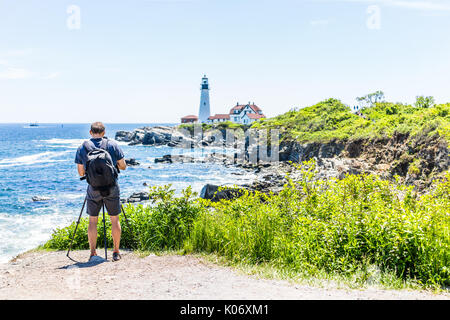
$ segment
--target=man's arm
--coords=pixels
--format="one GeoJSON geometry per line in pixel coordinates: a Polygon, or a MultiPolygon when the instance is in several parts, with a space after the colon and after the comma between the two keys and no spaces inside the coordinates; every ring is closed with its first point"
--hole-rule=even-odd
{"type": "Polygon", "coordinates": [[[75,158],[75,163],[77,164],[77,168],[78,172],[81,177],[85,176],[85,171],[82,159],[82,146],[80,146],[77,151],[75,158]]]}
{"type": "Polygon", "coordinates": [[[123,159],[117,160],[117,165],[120,170],[126,170],[127,164],[126,166],[125,158],[121,158],[123,159]]]}
{"type": "Polygon", "coordinates": [[[83,164],[77,164],[77,166],[78,172],[81,177],[85,176],[85,170],[83,164]]]}
{"type": "Polygon", "coordinates": [[[119,145],[115,142],[113,145],[116,159],[120,159],[118,160],[117,161],[117,166],[119,169],[120,170],[126,170],[127,164],[126,166],[125,158],[124,154],[122,150],[119,145]]]}

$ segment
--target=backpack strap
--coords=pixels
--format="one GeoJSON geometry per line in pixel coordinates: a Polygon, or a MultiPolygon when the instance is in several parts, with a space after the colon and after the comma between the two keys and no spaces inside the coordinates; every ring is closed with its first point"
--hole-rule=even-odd
{"type": "Polygon", "coordinates": [[[99,149],[102,149],[106,151],[109,151],[107,150],[108,146],[108,138],[104,137],[106,138],[103,138],[101,142],[99,147],[101,148],[99,149]]]}
{"type": "Polygon", "coordinates": [[[86,149],[87,153],[88,153],[96,149],[97,149],[93,142],[91,140],[87,140],[83,143],[83,147],[86,149]]]}

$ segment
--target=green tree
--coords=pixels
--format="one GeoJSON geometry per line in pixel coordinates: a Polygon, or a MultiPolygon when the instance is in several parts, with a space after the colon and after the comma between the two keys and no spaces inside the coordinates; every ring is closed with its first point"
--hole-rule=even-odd
{"type": "Polygon", "coordinates": [[[428,108],[434,105],[435,103],[434,97],[430,96],[417,96],[416,99],[415,106],[418,108],[428,108]]]}
{"type": "Polygon", "coordinates": [[[384,92],[379,90],[378,91],[366,95],[362,97],[358,97],[355,99],[359,102],[361,102],[367,106],[372,106],[377,103],[379,102],[383,102],[385,98],[384,92]]]}

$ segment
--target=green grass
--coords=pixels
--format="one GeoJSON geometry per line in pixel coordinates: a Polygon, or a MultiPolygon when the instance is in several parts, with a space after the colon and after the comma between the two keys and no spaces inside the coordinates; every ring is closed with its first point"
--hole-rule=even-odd
{"type": "Polygon", "coordinates": [[[383,102],[361,110],[362,116],[354,115],[348,107],[338,100],[334,99],[329,99],[315,105],[297,110],[293,110],[273,118],[258,121],[253,124],[252,128],[274,128],[279,129],[284,140],[295,140],[301,142],[328,142],[333,140],[366,139],[390,137],[396,132],[406,133],[413,137],[419,134],[424,133],[430,136],[437,134],[450,142],[450,103],[438,105],[428,108],[420,108],[399,103],[383,102]]]}
{"type": "MultiPolygon", "coordinates": [[[[323,288],[364,289],[371,287],[390,290],[420,290],[424,287],[411,279],[404,280],[398,277],[393,272],[381,272],[377,266],[370,266],[364,270],[360,270],[349,276],[336,272],[332,273],[323,271],[317,272],[313,277],[308,273],[301,270],[295,270],[288,268],[282,268],[271,262],[267,262],[258,264],[246,263],[241,261],[231,260],[216,254],[199,252],[201,253],[192,253],[193,256],[203,259],[209,262],[227,267],[231,267],[246,275],[252,275],[259,278],[275,280],[284,280],[293,283],[323,288]]],[[[438,292],[445,291],[436,287],[433,291],[438,292]]],[[[178,254],[183,254],[179,251],[178,254]]]]}
{"type": "MultiPolygon", "coordinates": [[[[152,206],[128,206],[126,210],[132,226],[132,233],[123,222],[123,246],[144,251],[183,250],[187,253],[216,255],[231,263],[263,272],[270,270],[292,277],[308,278],[339,279],[360,287],[374,283],[386,287],[406,287],[437,288],[450,285],[450,175],[429,195],[416,195],[412,188],[382,180],[372,175],[348,176],[341,180],[315,181],[316,168],[313,162],[307,162],[300,167],[303,179],[295,183],[290,181],[278,195],[266,195],[258,193],[247,193],[237,200],[212,203],[198,198],[188,189],[178,198],[170,187],[151,188],[152,206]],[[137,237],[137,242],[133,242],[133,235],[137,237]]],[[[56,230],[52,238],[44,247],[63,250],[67,248],[75,224],[65,228],[56,230]]],[[[87,248],[87,222],[83,221],[76,238],[74,248],[87,248]]],[[[102,226],[99,222],[99,243],[101,244],[102,226]]]]}

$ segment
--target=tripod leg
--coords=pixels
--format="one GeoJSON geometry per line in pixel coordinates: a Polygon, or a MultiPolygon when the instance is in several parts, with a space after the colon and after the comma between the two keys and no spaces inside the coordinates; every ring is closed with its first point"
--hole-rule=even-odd
{"type": "Polygon", "coordinates": [[[80,214],[77,223],[76,227],[72,236],[72,237],[67,254],[66,256],[70,258],[69,255],[74,238],[79,224],[80,222],[81,217],[87,201],[87,197],[86,195],[80,214]]]}
{"type": "Polygon", "coordinates": [[[103,216],[104,232],[104,240],[105,256],[105,260],[107,260],[107,246],[106,231],[106,227],[105,210],[105,205],[103,202],[103,216]]]}

